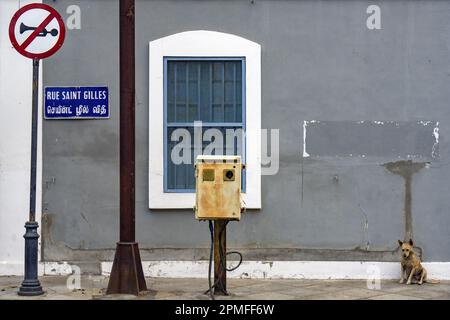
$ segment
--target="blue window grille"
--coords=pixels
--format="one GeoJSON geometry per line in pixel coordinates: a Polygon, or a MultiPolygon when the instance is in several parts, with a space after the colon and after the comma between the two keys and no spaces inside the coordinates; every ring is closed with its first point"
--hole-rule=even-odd
{"type": "MultiPolygon", "coordinates": [[[[194,126],[196,121],[201,121],[202,127],[202,135],[208,129],[213,128],[217,129],[223,133],[224,147],[223,154],[229,154],[240,155],[245,164],[245,134],[239,139],[231,133],[241,129],[245,133],[245,59],[240,57],[232,58],[200,58],[164,57],[164,192],[195,192],[194,126]],[[186,129],[191,136],[190,164],[175,164],[171,158],[172,149],[181,141],[171,141],[172,133],[177,129],[186,129]],[[232,150],[225,148],[225,146],[232,146],[232,150]],[[233,138],[233,142],[227,140],[233,138]]],[[[202,147],[202,153],[210,142],[204,141],[202,147]]],[[[245,192],[245,173],[244,171],[242,188],[245,192]]]]}

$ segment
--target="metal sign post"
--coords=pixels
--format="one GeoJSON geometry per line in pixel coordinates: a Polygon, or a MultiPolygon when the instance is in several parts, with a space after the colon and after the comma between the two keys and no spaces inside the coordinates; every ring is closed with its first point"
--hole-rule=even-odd
{"type": "Polygon", "coordinates": [[[14,15],[10,23],[9,30],[9,34],[12,45],[22,55],[33,60],[32,101],[31,159],[30,182],[30,202],[29,219],[25,224],[26,232],[24,236],[25,240],[25,274],[24,279],[20,288],[18,294],[24,296],[30,296],[43,295],[43,291],[38,278],[38,241],[39,235],[37,231],[39,225],[36,221],[36,177],[37,155],[38,115],[39,77],[39,65],[40,59],[46,58],[53,54],[61,47],[65,37],[65,27],[62,19],[58,12],[49,6],[41,4],[30,4],[19,9],[14,15]]]}
{"type": "Polygon", "coordinates": [[[25,276],[18,293],[20,295],[29,296],[40,295],[44,293],[38,279],[38,240],[39,236],[37,231],[39,224],[35,221],[36,203],[36,178],[37,156],[37,137],[38,115],[38,94],[39,72],[39,59],[33,59],[33,72],[32,95],[32,107],[31,158],[30,199],[29,220],[25,224],[26,232],[24,236],[25,240],[25,276]]]}

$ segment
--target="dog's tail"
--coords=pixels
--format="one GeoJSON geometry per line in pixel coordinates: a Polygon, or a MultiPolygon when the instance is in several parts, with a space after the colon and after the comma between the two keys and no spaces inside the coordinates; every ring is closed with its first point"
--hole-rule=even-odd
{"type": "Polygon", "coordinates": [[[442,282],[440,280],[432,279],[426,279],[424,282],[431,284],[438,284],[442,282]]]}

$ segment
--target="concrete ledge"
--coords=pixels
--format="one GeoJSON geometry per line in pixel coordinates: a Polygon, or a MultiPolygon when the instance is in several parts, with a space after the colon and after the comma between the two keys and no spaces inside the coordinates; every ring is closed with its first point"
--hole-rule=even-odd
{"type": "MultiPolygon", "coordinates": [[[[228,277],[233,278],[268,279],[398,279],[400,276],[400,264],[397,262],[362,262],[356,261],[352,262],[346,261],[244,261],[241,266],[236,270],[228,273],[228,277]]],[[[206,278],[208,270],[208,261],[144,261],[143,266],[145,277],[196,278],[206,278]]],[[[429,279],[443,280],[450,280],[450,262],[428,262],[423,264],[428,271],[428,275],[429,279]]],[[[102,262],[102,275],[109,275],[112,266],[112,262],[102,262]]]]}
{"type": "MultiPolygon", "coordinates": [[[[6,276],[23,275],[24,273],[24,266],[23,262],[7,261],[0,261],[0,276],[6,276]]],[[[43,275],[43,267],[44,266],[40,265],[38,267],[38,271],[39,275],[43,275]]]]}
{"type": "MultiPolygon", "coordinates": [[[[244,261],[239,269],[228,273],[229,278],[258,279],[396,279],[400,277],[399,262],[329,261],[244,261]]],[[[208,261],[142,261],[145,277],[168,278],[206,278],[208,270],[208,261]]],[[[39,275],[69,275],[73,273],[92,273],[92,266],[88,264],[87,272],[83,263],[78,264],[71,262],[39,262],[39,275]]],[[[424,262],[423,266],[427,269],[429,279],[442,280],[450,280],[450,262],[424,262]]],[[[23,275],[23,264],[18,262],[0,262],[0,276],[23,275]]],[[[102,275],[109,275],[112,265],[111,261],[101,262],[100,271],[102,275]]],[[[230,264],[235,263],[231,260],[230,264]]]]}
{"type": "MultiPolygon", "coordinates": [[[[49,275],[68,275],[72,274],[73,270],[72,265],[66,262],[39,262],[38,267],[38,276],[49,275]]],[[[24,262],[18,262],[0,261],[0,276],[15,276],[24,274],[24,262]]]]}

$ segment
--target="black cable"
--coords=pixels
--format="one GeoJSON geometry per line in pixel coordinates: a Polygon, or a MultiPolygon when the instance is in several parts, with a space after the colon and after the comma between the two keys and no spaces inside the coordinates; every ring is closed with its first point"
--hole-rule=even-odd
{"type": "MultiPolygon", "coordinates": [[[[212,288],[213,288],[212,284],[211,283],[211,279],[212,259],[213,255],[214,235],[214,229],[212,220],[209,220],[209,228],[211,236],[210,254],[209,261],[208,277],[209,285],[209,291],[210,295],[212,300],[215,300],[212,288]]],[[[206,291],[205,294],[209,292],[208,291],[206,291]]]]}
{"type": "MultiPolygon", "coordinates": [[[[227,268],[226,263],[226,257],[224,257],[222,249],[222,246],[219,245],[219,249],[220,261],[224,270],[229,271],[233,271],[237,269],[241,265],[243,258],[242,254],[240,252],[236,251],[228,251],[226,254],[226,256],[233,254],[235,254],[239,255],[239,260],[238,264],[234,267],[230,268],[227,268]]],[[[226,227],[229,222],[229,220],[228,219],[221,229],[219,233],[219,241],[222,242],[222,236],[223,232],[226,228],[226,227]]]]}

